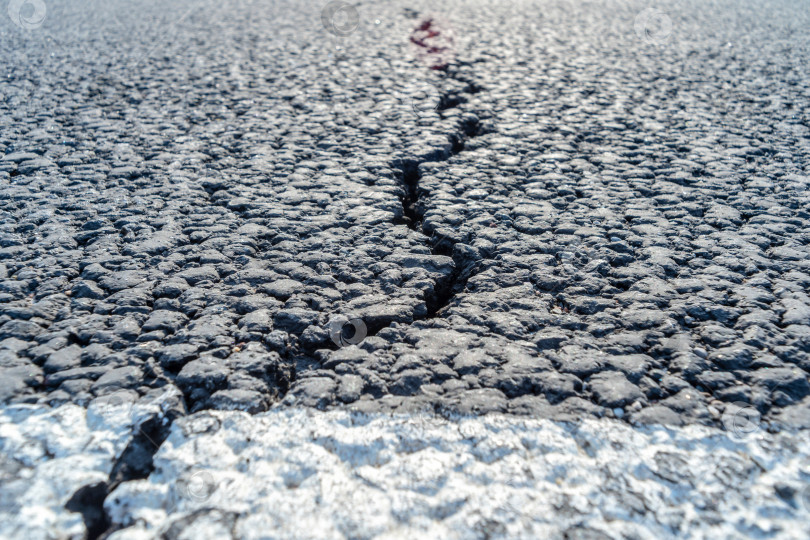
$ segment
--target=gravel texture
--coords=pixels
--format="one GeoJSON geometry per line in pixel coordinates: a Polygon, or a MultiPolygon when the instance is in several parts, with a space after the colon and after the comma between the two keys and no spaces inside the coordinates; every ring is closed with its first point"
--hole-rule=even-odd
{"type": "Polygon", "coordinates": [[[13,403],[80,403],[123,388],[143,393],[168,384],[180,388],[191,411],[210,408],[261,411],[276,403],[373,411],[434,407],[465,413],[495,411],[556,418],[621,414],[646,423],[717,422],[729,403],[748,404],[771,420],[806,426],[810,417],[810,286],[808,140],[807,13],[800,2],[686,2],[649,8],[637,3],[538,2],[447,4],[438,15],[417,3],[322,9],[314,3],[147,1],[89,3],[48,0],[45,20],[4,18],[0,114],[0,400],[13,403]]]}
{"type": "Polygon", "coordinates": [[[280,535],[509,537],[806,537],[807,429],[810,425],[810,93],[809,12],[802,0],[641,2],[543,0],[355,3],[240,0],[123,1],[10,0],[0,14],[0,469],[0,536],[122,538],[278,531],[280,535]]]}
{"type": "MultiPolygon", "coordinates": [[[[578,539],[637,538],[806,538],[810,531],[810,442],[804,433],[728,432],[705,426],[635,428],[609,418],[572,424],[499,415],[447,419],[426,415],[363,415],[341,411],[282,408],[253,416],[243,412],[204,411],[176,421],[169,436],[155,457],[155,471],[147,478],[120,483],[104,502],[111,540],[154,538],[483,538],[555,538],[578,539]]],[[[113,465],[113,454],[134,432],[121,406],[101,408],[96,402],[87,411],[71,403],[53,409],[22,404],[0,411],[0,441],[8,463],[16,464],[13,504],[35,501],[22,512],[0,507],[0,536],[35,539],[82,535],[82,516],[63,507],[72,489],[89,482],[102,482],[113,465]],[[54,471],[72,470],[62,483],[53,484],[54,471]]],[[[149,411],[137,403],[128,410],[142,414],[149,411]]]]}

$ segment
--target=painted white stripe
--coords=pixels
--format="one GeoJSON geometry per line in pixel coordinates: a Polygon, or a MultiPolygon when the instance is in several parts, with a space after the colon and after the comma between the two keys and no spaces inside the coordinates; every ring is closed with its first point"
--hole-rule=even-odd
{"type": "Polygon", "coordinates": [[[65,405],[54,408],[38,405],[16,405],[0,407],[0,538],[82,538],[85,532],[82,515],[65,511],[64,505],[80,487],[107,481],[115,459],[126,448],[137,426],[149,416],[160,412],[162,403],[180,395],[176,389],[170,389],[156,399],[143,399],[137,404],[132,403],[135,393],[119,392],[95,400],[88,409],[75,405],[65,405]]]}
{"type": "MultiPolygon", "coordinates": [[[[105,506],[116,523],[124,527],[113,539],[150,538],[174,526],[189,538],[223,538],[231,534],[246,538],[526,538],[553,537],[592,538],[611,537],[664,538],[678,536],[701,538],[806,538],[810,530],[810,437],[805,433],[769,433],[759,429],[736,438],[718,429],[695,426],[682,428],[634,427],[612,420],[585,420],[577,424],[499,416],[447,420],[432,416],[358,416],[346,412],[279,409],[255,416],[237,412],[203,412],[178,421],[154,460],[158,469],[147,480],[127,482],[110,495],[105,506]]],[[[9,408],[0,411],[0,442],[4,453],[3,475],[20,478],[11,482],[20,508],[0,508],[0,536],[31,538],[73,534],[82,530],[81,518],[62,509],[63,503],[81,486],[102,479],[132,433],[132,424],[120,412],[67,405],[55,409],[9,408]],[[6,470],[12,459],[25,464],[16,471],[6,470]]]]}

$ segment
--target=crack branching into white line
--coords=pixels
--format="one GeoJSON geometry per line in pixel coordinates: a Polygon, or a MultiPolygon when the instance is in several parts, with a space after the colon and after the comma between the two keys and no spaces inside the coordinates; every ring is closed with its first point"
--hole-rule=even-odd
{"type": "Polygon", "coordinates": [[[239,537],[256,537],[271,529],[280,537],[319,538],[357,537],[370,538],[393,534],[403,537],[480,537],[485,529],[491,538],[576,537],[666,537],[675,535],[725,537],[733,535],[791,537],[810,513],[802,496],[801,460],[810,456],[808,441],[795,432],[769,433],[761,429],[739,436],[699,425],[684,428],[634,427],[614,420],[588,420],[576,424],[493,415],[450,419],[381,415],[364,416],[343,411],[318,412],[286,408],[253,416],[237,412],[207,412],[180,419],[156,458],[159,466],[149,479],[123,483],[107,503],[112,521],[124,525],[121,538],[134,538],[146,531],[167,531],[178,525],[203,525],[234,531],[239,537]],[[201,481],[196,497],[183,497],[184,486],[194,478],[201,481]]]}
{"type": "Polygon", "coordinates": [[[0,408],[0,475],[3,485],[0,495],[0,538],[60,537],[98,538],[113,529],[103,506],[108,494],[120,484],[147,477],[154,472],[152,458],[170,431],[172,422],[183,413],[180,393],[168,386],[135,402],[133,394],[122,391],[93,400],[86,408],[72,404],[50,407],[42,405],[10,405],[0,408]]]}
{"type": "MultiPolygon", "coordinates": [[[[147,478],[154,470],[153,458],[169,434],[174,421],[183,415],[184,411],[178,396],[172,394],[174,390],[170,390],[138,407],[141,409],[150,408],[145,414],[131,415],[133,432],[128,444],[113,462],[109,478],[105,481],[84,485],[74,493],[65,505],[65,509],[82,514],[87,531],[85,538],[89,540],[96,540],[111,533],[115,530],[104,508],[104,503],[109,494],[124,482],[147,478]]],[[[100,414],[110,413],[109,409],[124,407],[131,412],[132,408],[118,392],[99,398],[100,414]]]]}

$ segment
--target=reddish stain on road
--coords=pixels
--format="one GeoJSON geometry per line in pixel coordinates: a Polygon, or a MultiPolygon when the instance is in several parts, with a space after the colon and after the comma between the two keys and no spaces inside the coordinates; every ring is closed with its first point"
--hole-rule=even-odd
{"type": "Polygon", "coordinates": [[[427,17],[422,19],[412,32],[410,38],[411,43],[417,46],[417,56],[433,70],[445,70],[455,56],[454,42],[452,29],[444,22],[434,17],[427,17]]]}

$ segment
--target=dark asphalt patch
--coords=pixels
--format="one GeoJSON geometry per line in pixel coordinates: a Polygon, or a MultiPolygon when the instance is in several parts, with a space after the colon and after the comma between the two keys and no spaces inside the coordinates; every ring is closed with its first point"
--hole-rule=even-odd
{"type": "Polygon", "coordinates": [[[150,1],[110,4],[96,11],[53,0],[36,29],[3,18],[10,36],[0,47],[6,71],[0,104],[0,398],[5,402],[83,402],[124,389],[142,394],[167,384],[183,389],[189,409],[222,408],[261,411],[277,403],[376,410],[431,408],[469,412],[498,411],[566,419],[605,414],[640,422],[717,423],[747,407],[775,425],[801,425],[808,416],[810,359],[808,109],[805,11],[788,1],[775,4],[766,17],[785,30],[764,28],[763,7],[731,2],[726,6],[681,3],[651,14],[643,4],[620,3],[613,9],[572,10],[565,3],[459,6],[437,14],[413,4],[410,18],[401,6],[309,5],[192,8],[183,2],[149,12],[150,1]],[[342,318],[362,321],[366,334],[334,335],[330,322],[342,318]]]}

